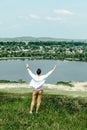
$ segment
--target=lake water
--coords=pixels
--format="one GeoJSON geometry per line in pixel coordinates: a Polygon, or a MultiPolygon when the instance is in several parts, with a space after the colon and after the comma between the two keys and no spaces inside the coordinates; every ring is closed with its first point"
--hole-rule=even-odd
{"type": "Polygon", "coordinates": [[[33,73],[36,73],[37,68],[41,68],[42,72],[42,74],[44,74],[50,70],[51,70],[51,69],[55,64],[57,67],[54,73],[48,77],[46,83],[51,83],[53,84],[58,82],[59,81],[87,81],[87,62],[83,62],[69,61],[50,60],[0,60],[0,80],[4,80],[19,81],[17,80],[21,79],[28,82],[31,80],[31,77],[29,76],[27,70],[26,72],[25,64],[27,63],[29,64],[31,69],[33,73]]]}

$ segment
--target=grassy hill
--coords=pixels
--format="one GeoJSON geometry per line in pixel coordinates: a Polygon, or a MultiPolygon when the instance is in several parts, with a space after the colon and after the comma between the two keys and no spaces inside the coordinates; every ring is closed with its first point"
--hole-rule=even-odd
{"type": "Polygon", "coordinates": [[[29,108],[32,94],[30,93],[21,94],[19,93],[10,93],[0,92],[0,130],[87,130],[87,98],[79,98],[81,97],[75,98],[71,97],[62,95],[52,95],[44,93],[43,96],[42,102],[39,113],[37,115],[35,112],[35,108],[32,115],[29,114],[29,108]]]}

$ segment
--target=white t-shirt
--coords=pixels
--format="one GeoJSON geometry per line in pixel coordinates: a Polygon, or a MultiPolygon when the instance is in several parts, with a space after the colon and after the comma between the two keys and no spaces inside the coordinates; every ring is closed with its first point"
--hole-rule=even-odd
{"type": "Polygon", "coordinates": [[[41,76],[33,74],[31,70],[29,68],[27,69],[29,74],[32,78],[31,82],[30,82],[29,86],[34,88],[36,90],[43,89],[43,83],[44,85],[46,78],[54,71],[52,70],[48,72],[48,73],[44,75],[39,75],[41,76]]]}

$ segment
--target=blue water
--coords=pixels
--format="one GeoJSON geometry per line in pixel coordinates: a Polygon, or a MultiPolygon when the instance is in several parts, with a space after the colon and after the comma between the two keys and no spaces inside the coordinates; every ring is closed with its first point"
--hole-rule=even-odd
{"type": "Polygon", "coordinates": [[[87,62],[83,62],[69,61],[50,60],[1,60],[0,63],[0,80],[6,80],[17,81],[21,79],[28,82],[31,80],[31,77],[29,76],[27,70],[26,72],[25,64],[27,63],[29,64],[31,69],[33,73],[36,73],[37,68],[41,68],[42,72],[42,74],[44,74],[48,72],[55,64],[57,67],[54,73],[48,77],[46,83],[51,83],[53,84],[58,82],[59,81],[87,81],[87,62]]]}

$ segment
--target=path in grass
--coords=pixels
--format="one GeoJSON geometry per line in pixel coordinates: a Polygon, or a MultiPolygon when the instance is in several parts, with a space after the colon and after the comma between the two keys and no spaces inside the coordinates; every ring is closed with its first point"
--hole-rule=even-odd
{"type": "MultiPolygon", "coordinates": [[[[63,95],[67,95],[75,97],[81,96],[79,97],[87,97],[87,88],[86,84],[87,84],[86,82],[80,82],[82,83],[74,83],[73,82],[74,86],[69,86],[62,84],[64,85],[58,84],[60,85],[45,84],[44,87],[44,93],[48,94],[63,95]],[[80,84],[80,87],[79,85],[80,84]]],[[[29,88],[29,85],[26,83],[0,83],[0,92],[4,92],[17,93],[27,93],[32,92],[32,88],[29,88]]]]}

